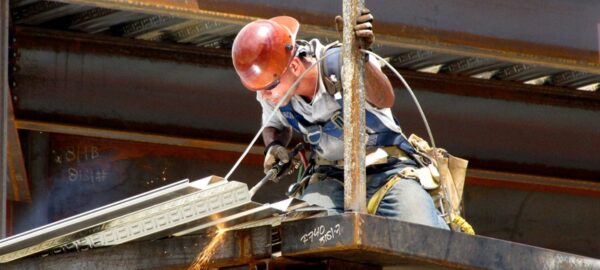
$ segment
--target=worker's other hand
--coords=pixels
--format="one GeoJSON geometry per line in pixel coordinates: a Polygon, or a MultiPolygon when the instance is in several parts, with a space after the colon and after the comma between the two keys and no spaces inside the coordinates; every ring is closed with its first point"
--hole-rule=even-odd
{"type": "Polygon", "coordinates": [[[289,162],[289,150],[283,146],[276,144],[271,146],[270,146],[265,155],[265,159],[263,165],[265,174],[270,170],[280,161],[284,162],[285,163],[289,162]]]}
{"type": "MultiPolygon", "coordinates": [[[[372,23],[374,19],[373,15],[371,14],[369,9],[363,8],[359,16],[356,21],[356,24],[354,28],[355,34],[358,39],[362,40],[363,47],[360,48],[364,49],[369,49],[374,42],[375,39],[373,29],[372,23]]],[[[343,33],[343,18],[339,15],[335,17],[336,27],[337,31],[341,34],[343,33]]]]}

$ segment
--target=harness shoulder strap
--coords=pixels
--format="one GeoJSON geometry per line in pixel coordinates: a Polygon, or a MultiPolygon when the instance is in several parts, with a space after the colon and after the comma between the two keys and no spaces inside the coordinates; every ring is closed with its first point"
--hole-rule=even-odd
{"type": "Polygon", "coordinates": [[[296,130],[302,132],[302,128],[305,127],[312,125],[311,123],[307,121],[304,117],[294,110],[290,101],[286,106],[281,106],[279,109],[282,114],[286,119],[291,126],[296,130]]]}
{"type": "MultiPolygon", "coordinates": [[[[337,111],[326,123],[312,123],[308,121],[300,114],[294,110],[290,101],[286,106],[280,107],[280,111],[292,127],[296,130],[304,134],[305,140],[315,146],[318,146],[322,134],[327,134],[336,138],[343,138],[343,122],[341,110],[337,111]]],[[[365,114],[365,123],[368,129],[372,132],[368,137],[366,144],[368,146],[388,146],[395,145],[409,154],[416,154],[416,150],[411,145],[402,134],[391,130],[374,114],[366,109],[365,114]]],[[[337,99],[338,104],[342,105],[343,100],[337,99]]]]}
{"type": "Polygon", "coordinates": [[[342,91],[341,75],[341,71],[342,59],[340,54],[341,48],[341,43],[336,42],[325,45],[321,52],[321,57],[328,53],[332,52],[325,60],[321,62],[321,73],[326,89],[329,94],[333,95],[338,92],[342,91]]]}

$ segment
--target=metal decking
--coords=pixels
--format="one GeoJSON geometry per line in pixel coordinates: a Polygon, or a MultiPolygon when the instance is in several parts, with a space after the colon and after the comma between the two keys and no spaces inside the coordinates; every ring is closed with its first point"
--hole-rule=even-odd
{"type": "MultiPolygon", "coordinates": [[[[16,26],[33,26],[73,32],[82,32],[96,35],[121,37],[165,43],[177,43],[200,47],[230,49],[236,33],[248,22],[258,17],[238,15],[217,10],[236,7],[236,1],[229,1],[217,4],[204,4],[215,9],[200,9],[203,4],[176,3],[176,1],[121,1],[103,1],[71,0],[56,1],[34,0],[11,0],[12,13],[16,26]]],[[[483,57],[469,56],[466,50],[462,55],[458,49],[447,52],[442,46],[428,50],[415,48],[409,41],[387,36],[389,26],[386,25],[378,34],[378,43],[374,48],[375,52],[390,58],[396,67],[417,71],[429,68],[437,73],[501,81],[508,81],[520,84],[538,79],[538,84],[552,87],[567,88],[577,91],[596,91],[600,86],[600,72],[597,67],[583,68],[589,71],[581,71],[574,61],[563,61],[566,67],[557,67],[560,61],[546,61],[544,57],[535,58],[531,61],[519,62],[516,57],[508,60],[500,59],[508,53],[497,53],[489,52],[483,57]],[[539,64],[527,62],[540,62],[539,64]]],[[[301,38],[318,38],[326,42],[340,38],[332,27],[324,27],[320,22],[303,22],[300,34],[301,38]]],[[[293,3],[288,6],[272,1],[263,1],[262,5],[267,9],[276,7],[290,12],[294,10],[293,3]]],[[[384,3],[370,3],[375,8],[381,8],[380,5],[390,5],[385,9],[398,9],[400,4],[384,3]]],[[[258,8],[257,4],[246,1],[237,1],[238,9],[245,5],[258,8]]],[[[386,13],[377,21],[399,23],[392,17],[388,17],[386,13]]],[[[520,57],[526,60],[528,55],[523,52],[520,57]]],[[[553,53],[560,54],[560,49],[554,49],[553,53]]],[[[407,26],[395,25],[396,29],[407,26]]],[[[539,52],[545,48],[536,48],[539,52]]],[[[320,3],[314,5],[327,6],[320,3]]]]}

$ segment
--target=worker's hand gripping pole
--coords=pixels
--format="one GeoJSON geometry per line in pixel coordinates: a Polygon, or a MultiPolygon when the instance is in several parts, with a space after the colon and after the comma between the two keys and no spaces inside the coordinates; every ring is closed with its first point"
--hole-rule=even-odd
{"type": "Polygon", "coordinates": [[[293,162],[293,158],[299,153],[299,151],[303,150],[304,146],[301,142],[295,146],[293,150],[289,154],[289,162],[284,162],[280,161],[276,164],[266,174],[264,178],[259,181],[256,185],[251,188],[249,192],[251,199],[259,189],[270,180],[276,182],[279,176],[281,176],[291,166],[293,162]]]}

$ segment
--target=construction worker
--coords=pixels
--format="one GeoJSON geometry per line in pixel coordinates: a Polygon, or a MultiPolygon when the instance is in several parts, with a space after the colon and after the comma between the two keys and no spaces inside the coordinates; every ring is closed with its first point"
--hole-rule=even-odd
{"type": "MultiPolygon", "coordinates": [[[[343,164],[344,152],[340,66],[339,43],[324,45],[317,40],[295,40],[300,24],[296,19],[286,16],[280,16],[266,20],[257,20],[246,25],[236,36],[232,49],[232,58],[235,69],[245,87],[257,93],[257,100],[262,105],[264,130],[262,136],[266,146],[264,165],[265,173],[280,161],[289,162],[287,146],[291,139],[293,130],[300,133],[312,147],[313,153],[311,175],[305,179],[300,198],[310,203],[324,207],[333,213],[343,212],[344,202],[343,179],[343,164]],[[286,98],[286,92],[305,70],[327,53],[331,54],[315,68],[311,69],[286,98]],[[285,98],[274,118],[268,119],[277,104],[285,98]]],[[[403,135],[390,110],[394,103],[394,93],[390,82],[373,57],[367,58],[365,67],[366,127],[369,134],[367,142],[367,199],[370,213],[395,218],[410,222],[448,229],[447,225],[441,217],[431,198],[420,182],[418,169],[426,166],[403,135]]],[[[373,16],[366,8],[358,18],[354,29],[357,38],[361,40],[365,50],[375,41],[372,27],[373,16]]],[[[342,19],[338,16],[335,21],[340,25],[342,19]]]]}

